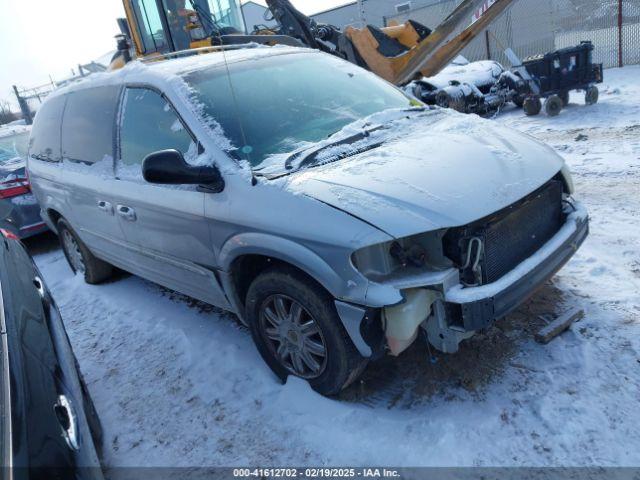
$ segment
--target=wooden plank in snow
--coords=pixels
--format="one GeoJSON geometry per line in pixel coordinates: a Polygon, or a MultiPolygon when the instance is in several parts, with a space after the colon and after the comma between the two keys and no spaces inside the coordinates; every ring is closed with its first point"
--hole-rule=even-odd
{"type": "Polygon", "coordinates": [[[554,338],[569,328],[571,324],[583,318],[584,316],[584,309],[575,308],[566,312],[558,317],[535,334],[535,340],[540,343],[545,344],[549,343],[554,338]]]}

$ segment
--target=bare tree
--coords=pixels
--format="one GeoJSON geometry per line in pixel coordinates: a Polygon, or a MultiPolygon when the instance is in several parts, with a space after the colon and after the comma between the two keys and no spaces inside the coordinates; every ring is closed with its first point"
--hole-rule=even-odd
{"type": "Polygon", "coordinates": [[[11,106],[9,102],[5,100],[0,100],[0,125],[10,122],[17,119],[19,116],[11,111],[11,106]]]}

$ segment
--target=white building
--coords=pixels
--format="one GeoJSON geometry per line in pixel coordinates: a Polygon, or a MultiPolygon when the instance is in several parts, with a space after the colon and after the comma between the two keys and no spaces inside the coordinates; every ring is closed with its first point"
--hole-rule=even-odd
{"type": "Polygon", "coordinates": [[[273,20],[268,20],[264,18],[266,13],[267,18],[271,19],[271,15],[266,7],[253,1],[250,0],[243,3],[241,7],[246,27],[248,33],[250,33],[259,25],[263,25],[269,27],[277,26],[277,22],[273,20]]]}
{"type": "Polygon", "coordinates": [[[361,2],[354,1],[341,6],[336,7],[311,15],[311,18],[321,23],[325,23],[333,25],[341,29],[349,25],[361,27],[365,24],[382,27],[387,25],[387,18],[392,17],[410,10],[437,3],[440,0],[361,0],[361,2]]]}
{"type": "MultiPolygon", "coordinates": [[[[441,0],[361,0],[361,2],[353,1],[349,3],[310,15],[315,20],[320,23],[331,24],[341,29],[350,25],[361,27],[365,24],[381,27],[386,26],[386,19],[411,10],[436,3],[441,0]]],[[[263,15],[267,11],[267,7],[250,0],[243,3],[242,8],[248,32],[253,30],[254,25],[263,24],[274,27],[275,23],[265,21],[263,15]]]]}

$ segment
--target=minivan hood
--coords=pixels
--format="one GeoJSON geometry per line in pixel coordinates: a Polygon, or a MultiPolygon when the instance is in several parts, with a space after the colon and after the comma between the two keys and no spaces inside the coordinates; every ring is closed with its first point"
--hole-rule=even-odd
{"type": "Polygon", "coordinates": [[[525,135],[474,116],[442,111],[440,115],[410,123],[407,132],[370,151],[320,166],[304,169],[289,177],[287,188],[297,193],[305,194],[363,220],[397,238],[436,229],[463,225],[491,214],[519,200],[551,179],[563,167],[563,160],[549,147],[525,135]]]}

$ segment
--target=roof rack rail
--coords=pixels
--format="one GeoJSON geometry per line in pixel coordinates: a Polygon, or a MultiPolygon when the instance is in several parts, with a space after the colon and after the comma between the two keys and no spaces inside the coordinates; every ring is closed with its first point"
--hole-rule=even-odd
{"type": "Polygon", "coordinates": [[[149,63],[167,60],[173,58],[179,58],[186,57],[202,53],[250,48],[256,48],[262,46],[262,45],[255,43],[246,43],[242,44],[221,45],[201,47],[165,53],[140,59],[141,63],[149,63]]]}

